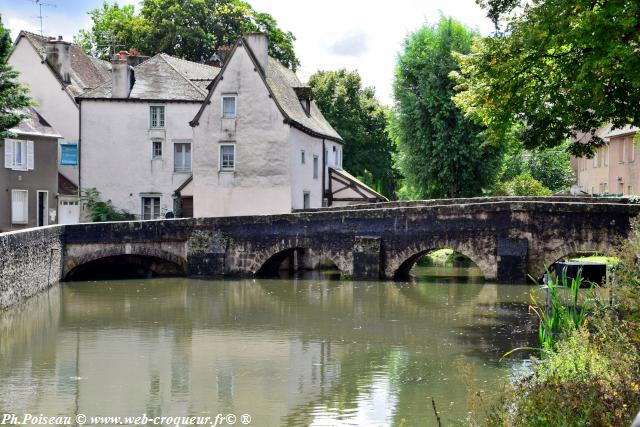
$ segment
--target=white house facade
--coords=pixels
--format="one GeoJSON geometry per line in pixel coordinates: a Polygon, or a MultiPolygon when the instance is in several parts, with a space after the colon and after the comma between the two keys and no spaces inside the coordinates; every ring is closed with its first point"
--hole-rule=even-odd
{"type": "Polygon", "coordinates": [[[9,64],[20,72],[19,80],[30,88],[30,95],[36,100],[38,110],[62,136],[58,142],[57,153],[58,172],[62,175],[59,179],[76,186],[75,191],[69,191],[65,194],[58,195],[58,202],[61,212],[60,223],[74,223],[79,221],[78,186],[80,182],[78,159],[79,145],[79,109],[75,97],[98,86],[110,78],[110,63],[88,56],[79,46],[65,41],[60,38],[45,37],[22,30],[18,36],[8,60],[9,64]]]}
{"type": "MultiPolygon", "coordinates": [[[[193,181],[189,186],[193,194],[195,216],[219,216],[287,213],[297,209],[314,208],[332,204],[333,195],[330,190],[332,183],[331,170],[342,170],[342,139],[326,120],[313,100],[311,89],[302,85],[295,73],[268,56],[268,41],[263,33],[250,33],[236,43],[220,72],[210,85],[206,99],[192,121],[194,146],[193,181]]],[[[365,197],[351,197],[349,203],[359,203],[384,200],[383,196],[379,195],[347,173],[350,188],[357,188],[365,197]]]]}
{"type": "Polygon", "coordinates": [[[206,94],[205,88],[217,75],[219,68],[183,60],[163,54],[159,54],[133,67],[129,64],[136,62],[125,52],[120,52],[119,57],[112,61],[112,79],[97,88],[78,97],[81,115],[81,130],[80,139],[82,146],[80,157],[82,189],[96,188],[102,200],[110,200],[115,208],[134,214],[141,219],[153,219],[177,216],[191,216],[193,203],[187,194],[192,172],[193,152],[193,133],[189,123],[198,110],[206,94]],[[176,196],[178,190],[182,190],[182,199],[176,196]]]}

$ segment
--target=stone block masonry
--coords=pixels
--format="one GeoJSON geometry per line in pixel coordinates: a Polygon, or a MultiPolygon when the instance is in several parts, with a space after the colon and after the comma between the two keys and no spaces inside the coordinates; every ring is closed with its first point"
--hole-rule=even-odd
{"type": "Polygon", "coordinates": [[[0,309],[5,308],[35,294],[57,282],[61,279],[62,271],[64,230],[64,226],[50,226],[0,234],[0,309]]]}

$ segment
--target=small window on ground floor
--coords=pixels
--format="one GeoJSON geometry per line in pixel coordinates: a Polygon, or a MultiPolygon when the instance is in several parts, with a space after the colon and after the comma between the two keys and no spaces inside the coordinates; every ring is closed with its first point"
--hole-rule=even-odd
{"type": "Polygon", "coordinates": [[[12,224],[28,224],[28,190],[11,190],[12,212],[12,224]]]}
{"type": "Polygon", "coordinates": [[[158,159],[162,157],[162,141],[156,140],[157,141],[152,141],[152,158],[154,159],[158,159]]]}
{"type": "Polygon", "coordinates": [[[308,191],[304,191],[303,194],[303,208],[305,209],[309,209],[310,207],[310,194],[308,191]]]}
{"type": "Polygon", "coordinates": [[[142,197],[142,219],[147,220],[160,218],[160,197],[142,197]]]}

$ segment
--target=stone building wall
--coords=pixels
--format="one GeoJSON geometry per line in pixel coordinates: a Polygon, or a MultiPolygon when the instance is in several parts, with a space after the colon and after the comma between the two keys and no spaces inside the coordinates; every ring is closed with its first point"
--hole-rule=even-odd
{"type": "Polygon", "coordinates": [[[61,278],[63,250],[63,242],[64,226],[50,226],[0,234],[0,309],[5,308],[37,293],[55,283],[61,278]]]}

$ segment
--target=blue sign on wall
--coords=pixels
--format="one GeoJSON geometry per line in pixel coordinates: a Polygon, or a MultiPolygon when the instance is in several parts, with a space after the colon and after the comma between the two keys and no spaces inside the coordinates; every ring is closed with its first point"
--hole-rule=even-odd
{"type": "Polygon", "coordinates": [[[78,164],[78,143],[61,143],[61,165],[74,165],[74,166],[78,164]]]}

